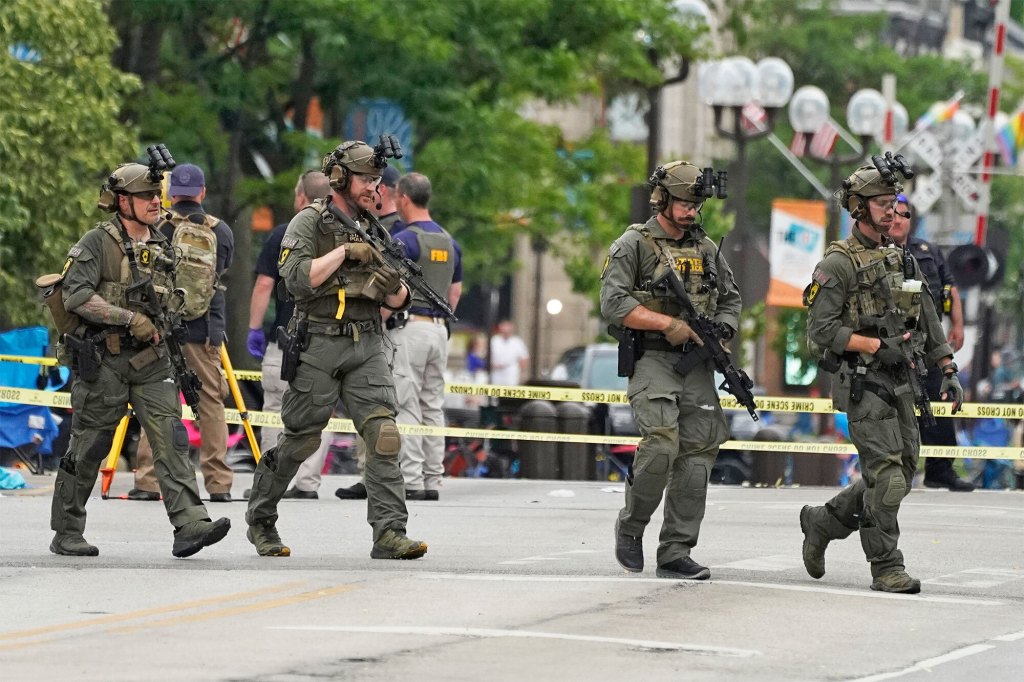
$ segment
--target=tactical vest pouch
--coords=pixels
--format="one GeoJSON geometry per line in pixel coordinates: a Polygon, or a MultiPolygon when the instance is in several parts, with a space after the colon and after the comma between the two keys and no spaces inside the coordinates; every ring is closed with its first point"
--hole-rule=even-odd
{"type": "Polygon", "coordinates": [[[59,336],[73,333],[81,323],[79,316],[66,310],[62,297],[63,276],[56,273],[43,275],[35,280],[35,284],[40,290],[44,303],[49,310],[59,336]]]}
{"type": "Polygon", "coordinates": [[[72,358],[72,369],[76,371],[81,380],[88,382],[95,382],[99,378],[102,361],[102,356],[99,344],[91,337],[80,338],[70,334],[64,334],[63,339],[70,351],[72,358]]]}

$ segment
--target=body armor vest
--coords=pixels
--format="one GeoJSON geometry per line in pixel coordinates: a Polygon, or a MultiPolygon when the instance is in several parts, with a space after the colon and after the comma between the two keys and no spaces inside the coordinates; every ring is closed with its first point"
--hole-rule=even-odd
{"type": "MultiPolygon", "coordinates": [[[[416,263],[421,267],[424,281],[448,302],[447,293],[454,277],[456,252],[451,238],[446,231],[438,232],[429,232],[416,224],[406,227],[416,235],[419,248],[419,257],[416,263]]],[[[412,300],[412,307],[433,308],[432,304],[425,298],[414,290],[412,300]]]]}
{"type": "MultiPolygon", "coordinates": [[[[313,298],[295,301],[296,310],[306,315],[311,322],[336,323],[343,321],[359,321],[376,319],[379,315],[380,301],[370,299],[362,295],[363,288],[369,280],[372,270],[368,264],[346,260],[343,266],[336,271],[316,290],[317,294],[313,298]],[[344,290],[345,306],[342,319],[336,317],[339,306],[339,290],[344,290]]],[[[302,210],[314,210],[319,214],[315,237],[316,249],[315,258],[325,255],[339,246],[361,240],[339,227],[337,219],[329,212],[325,199],[319,199],[302,210]]]]}
{"type": "Polygon", "coordinates": [[[659,279],[667,270],[661,250],[667,251],[683,282],[685,290],[698,313],[713,317],[717,307],[718,295],[718,276],[714,253],[701,241],[680,247],[672,239],[656,240],[643,225],[634,225],[630,228],[638,230],[645,238],[642,243],[657,257],[657,266],[649,281],[639,283],[641,288],[630,293],[643,305],[653,311],[680,318],[682,311],[680,305],[667,289],[651,290],[648,284],[659,279]]]}
{"type": "Polygon", "coordinates": [[[908,279],[904,277],[902,248],[891,245],[880,248],[867,248],[852,236],[846,240],[833,242],[826,251],[826,257],[833,252],[841,252],[851,259],[856,269],[856,289],[851,292],[843,306],[842,323],[863,336],[877,337],[877,332],[862,321],[863,316],[879,316],[885,313],[886,304],[882,288],[887,284],[894,303],[904,318],[907,331],[911,332],[916,345],[923,344],[923,335],[918,333],[922,313],[921,308],[924,283],[917,279],[908,279]]]}
{"type": "MultiPolygon", "coordinates": [[[[128,305],[127,290],[134,282],[122,239],[121,228],[109,221],[98,226],[111,238],[104,241],[104,252],[102,258],[101,278],[96,290],[97,294],[111,305],[135,311],[140,311],[139,307],[128,305]]],[[[173,263],[169,256],[169,249],[155,244],[132,242],[134,254],[141,277],[152,277],[154,288],[159,298],[162,307],[176,314],[184,303],[178,296],[174,296],[173,263]]]]}

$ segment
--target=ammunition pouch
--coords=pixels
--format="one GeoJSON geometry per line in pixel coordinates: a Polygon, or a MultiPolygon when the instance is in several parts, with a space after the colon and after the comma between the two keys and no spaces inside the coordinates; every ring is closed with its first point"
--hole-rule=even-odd
{"type": "Polygon", "coordinates": [[[58,274],[47,274],[36,279],[35,284],[39,289],[44,302],[50,313],[59,336],[66,334],[73,334],[82,322],[79,316],[66,310],[63,302],[62,293],[63,277],[58,274]]]}
{"type": "Polygon", "coordinates": [[[95,336],[78,337],[71,334],[64,334],[63,342],[71,352],[71,368],[81,380],[88,382],[94,382],[98,380],[102,363],[102,354],[100,342],[102,339],[95,336]]]}

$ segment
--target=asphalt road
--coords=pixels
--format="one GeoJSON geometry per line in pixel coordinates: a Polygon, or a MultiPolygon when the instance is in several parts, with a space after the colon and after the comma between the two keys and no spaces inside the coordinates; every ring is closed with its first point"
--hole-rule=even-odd
{"type": "MultiPolygon", "coordinates": [[[[713,487],[696,559],[713,568],[710,582],[683,583],[654,578],[657,522],[649,528],[645,548],[649,569],[640,575],[625,574],[613,559],[613,520],[624,496],[615,484],[455,479],[446,482],[439,502],[410,502],[410,535],[431,544],[426,558],[412,562],[371,561],[364,502],[338,501],[332,491],[353,478],[326,477],[318,501],[283,501],[278,527],[294,554],[289,558],[259,558],[245,538],[244,503],[210,505],[212,514],[230,516],[234,528],[225,540],[185,561],[171,558],[171,531],[161,504],[92,498],[86,536],[102,551],[98,558],[57,557],[48,552],[51,477],[35,477],[35,489],[0,496],[0,678],[8,682],[51,679],[297,682],[309,680],[926,680],[1020,680],[1024,664],[1024,497],[1019,493],[915,491],[905,500],[900,522],[909,571],[924,582],[922,595],[888,595],[869,591],[870,576],[856,536],[829,547],[827,576],[815,582],[801,568],[798,511],[805,503],[821,503],[835,491],[817,488],[763,489],[713,487]]],[[[234,492],[239,495],[252,479],[237,475],[234,492]]],[[[125,493],[131,482],[122,474],[113,492],[125,493]]]]}

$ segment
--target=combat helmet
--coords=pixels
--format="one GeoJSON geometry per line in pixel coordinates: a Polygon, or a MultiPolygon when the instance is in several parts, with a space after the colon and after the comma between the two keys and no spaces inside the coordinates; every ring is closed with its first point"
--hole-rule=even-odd
{"type": "Polygon", "coordinates": [[[886,152],[884,156],[871,156],[872,165],[864,165],[860,167],[842,183],[842,188],[835,194],[842,205],[847,209],[854,220],[864,220],[868,215],[866,200],[873,197],[889,195],[897,195],[903,193],[903,187],[896,175],[900,175],[907,180],[914,178],[914,171],[902,155],[886,152]]]}
{"type": "Polygon", "coordinates": [[[134,194],[149,191],[161,192],[162,173],[154,173],[148,166],[137,163],[126,163],[120,165],[112,172],[107,181],[101,188],[100,198],[97,204],[100,209],[112,212],[117,209],[116,194],[134,194]]]}
{"type": "Polygon", "coordinates": [[[648,187],[652,190],[650,201],[652,207],[659,211],[663,210],[667,205],[669,196],[682,200],[701,204],[705,198],[702,185],[702,171],[694,165],[684,161],[676,161],[657,168],[648,181],[648,187]]]}
{"type": "Polygon", "coordinates": [[[363,141],[345,141],[323,158],[322,172],[328,176],[331,188],[340,191],[346,188],[353,173],[380,177],[387,164],[386,159],[372,147],[363,141]]]}

